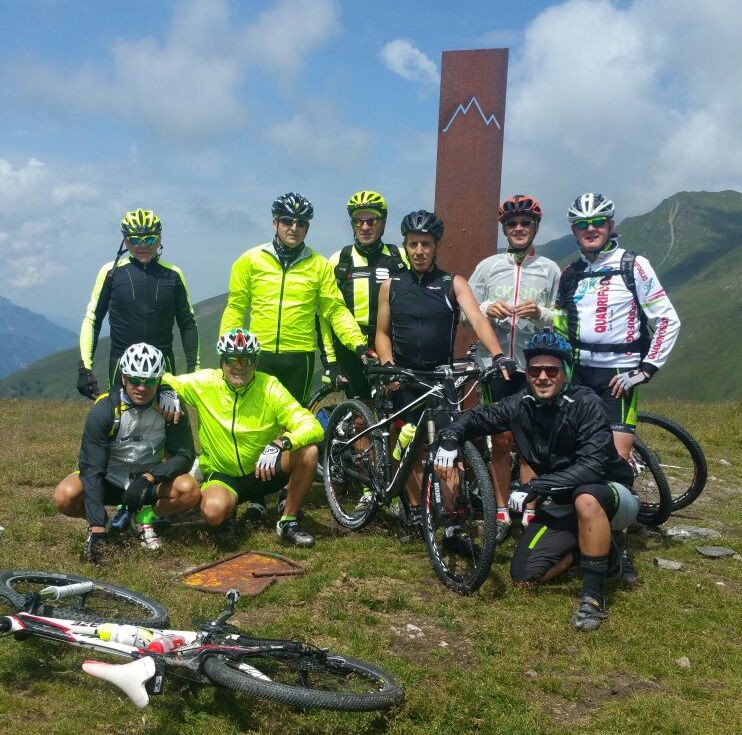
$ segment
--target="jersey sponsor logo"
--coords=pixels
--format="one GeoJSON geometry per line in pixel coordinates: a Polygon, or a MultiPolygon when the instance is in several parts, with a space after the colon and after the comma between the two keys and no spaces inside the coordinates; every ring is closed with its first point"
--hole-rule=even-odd
{"type": "Polygon", "coordinates": [[[425,287],[429,290],[441,290],[441,286],[435,286],[429,285],[425,287]]]}
{"type": "Polygon", "coordinates": [[[382,267],[376,267],[375,275],[377,282],[382,282],[386,280],[390,277],[390,272],[388,268],[382,267]]]}
{"type": "Polygon", "coordinates": [[[649,277],[645,270],[643,269],[641,264],[637,258],[635,261],[635,267],[640,276],[642,281],[646,283],[649,279],[649,277]]]}
{"type": "Polygon", "coordinates": [[[660,289],[660,290],[646,297],[646,302],[651,303],[660,300],[666,296],[665,289],[660,289]]]}
{"type": "Polygon", "coordinates": [[[669,319],[666,317],[662,317],[653,338],[652,346],[647,356],[648,360],[656,358],[659,354],[662,348],[669,323],[669,319]]]}
{"type": "Polygon", "coordinates": [[[627,327],[626,342],[631,343],[637,338],[636,333],[637,304],[633,300],[627,317],[627,327]]]}
{"type": "Polygon", "coordinates": [[[594,328],[597,333],[603,333],[607,331],[609,294],[610,286],[610,278],[607,277],[600,280],[597,293],[595,317],[595,324],[594,328]]]}

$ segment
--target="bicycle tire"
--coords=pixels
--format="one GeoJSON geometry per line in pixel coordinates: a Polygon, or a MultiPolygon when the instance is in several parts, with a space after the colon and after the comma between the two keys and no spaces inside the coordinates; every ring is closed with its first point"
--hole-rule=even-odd
{"type": "Polygon", "coordinates": [[[159,602],[122,587],[72,574],[41,571],[11,570],[0,572],[0,597],[4,598],[18,611],[24,607],[26,594],[52,585],[57,586],[90,581],[95,585],[93,591],[85,595],[55,602],[42,604],[37,610],[41,616],[85,622],[110,622],[162,628],[168,621],[168,612],[159,602]]]}
{"type": "Polygon", "coordinates": [[[435,471],[428,464],[423,479],[422,513],[423,517],[423,534],[431,563],[439,580],[447,587],[462,595],[470,595],[480,587],[488,577],[494,558],[496,546],[496,503],[489,473],[483,459],[472,443],[466,442],[464,446],[464,484],[459,489],[455,506],[450,511],[443,508],[437,510],[433,497],[435,471]],[[469,546],[471,556],[446,549],[446,526],[453,521],[460,527],[469,546]]]}
{"type": "Polygon", "coordinates": [[[657,526],[665,522],[668,518],[672,509],[672,495],[666,478],[655,455],[639,438],[635,436],[631,453],[630,464],[635,475],[633,488],[641,500],[637,520],[644,525],[657,526]]]}
{"type": "MultiPolygon", "coordinates": [[[[346,399],[345,393],[339,390],[331,384],[323,383],[310,397],[307,407],[310,412],[315,416],[322,426],[324,432],[326,430],[331,414],[335,407],[346,399]]],[[[323,469],[321,460],[317,468],[317,477],[321,482],[323,478],[323,469]]],[[[322,457],[322,449],[324,445],[324,438],[323,443],[320,447],[320,457],[322,457]]]]}
{"type": "Polygon", "coordinates": [[[247,651],[243,653],[234,652],[224,655],[209,656],[204,660],[203,671],[214,684],[254,696],[294,706],[342,711],[369,711],[386,709],[403,699],[402,688],[392,676],[378,667],[356,659],[327,652],[320,656],[282,651],[259,653],[247,651]]]}
{"type": "Polygon", "coordinates": [[[707,463],[703,450],[693,436],[681,425],[663,416],[647,412],[639,412],[636,430],[641,439],[656,455],[670,486],[672,497],[672,512],[678,511],[694,502],[703,491],[707,480],[707,463]]]}
{"type": "Polygon", "coordinates": [[[327,428],[322,463],[325,492],[332,515],[340,525],[353,530],[361,528],[369,523],[378,509],[377,494],[378,466],[383,455],[384,446],[380,431],[376,430],[367,435],[368,439],[359,440],[363,445],[359,448],[352,445],[341,448],[339,442],[348,440],[359,425],[366,427],[376,422],[371,410],[360,400],[348,399],[337,406],[332,413],[327,428]],[[364,479],[351,476],[348,472],[363,475],[364,479]],[[372,497],[366,496],[369,491],[372,497]]]}

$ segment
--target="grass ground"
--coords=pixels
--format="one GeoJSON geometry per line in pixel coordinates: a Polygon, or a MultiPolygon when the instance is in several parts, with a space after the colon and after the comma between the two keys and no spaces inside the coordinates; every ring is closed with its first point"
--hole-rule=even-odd
{"type": "MultiPolygon", "coordinates": [[[[0,640],[0,734],[147,733],[189,735],[197,733],[393,733],[408,734],[469,733],[548,734],[611,733],[724,734],[738,732],[742,716],[742,658],[740,651],[742,564],[739,558],[704,560],[694,549],[700,542],[672,542],[657,535],[631,538],[631,548],[644,583],[638,589],[608,588],[610,619],[596,634],[576,634],[568,625],[580,587],[575,574],[536,591],[514,589],[507,578],[512,539],[499,549],[490,579],[473,598],[459,598],[436,582],[422,544],[403,544],[390,525],[350,534],[334,524],[318,487],[309,498],[310,527],[319,540],[313,550],[293,550],[282,546],[269,526],[246,533],[238,548],[282,552],[308,567],[304,576],[274,586],[258,597],[242,601],[235,622],[255,633],[304,639],[377,663],[395,673],[404,684],[406,695],[403,705],[385,714],[304,713],[209,687],[191,695],[173,689],[141,712],[109,685],[84,675],[79,666],[85,655],[74,649],[37,641],[0,640]],[[651,561],[656,556],[682,561],[686,570],[676,573],[659,570],[651,561]],[[418,626],[423,635],[407,633],[406,624],[418,626]],[[683,656],[691,662],[687,669],[676,662],[683,656]]],[[[53,485],[74,467],[86,406],[82,404],[0,400],[0,524],[7,528],[0,541],[0,567],[59,570],[98,576],[157,598],[169,608],[174,626],[189,627],[193,618],[210,617],[222,607],[220,597],[181,586],[177,578],[185,569],[217,559],[223,554],[200,525],[172,530],[161,553],[153,556],[131,542],[123,543],[112,563],[98,573],[79,561],[85,523],[61,517],[50,502],[53,485]]],[[[655,404],[650,408],[675,418],[693,432],[706,450],[711,478],[707,489],[696,503],[669,520],[715,528],[724,534],[721,543],[742,552],[742,405],[655,404]]]]}

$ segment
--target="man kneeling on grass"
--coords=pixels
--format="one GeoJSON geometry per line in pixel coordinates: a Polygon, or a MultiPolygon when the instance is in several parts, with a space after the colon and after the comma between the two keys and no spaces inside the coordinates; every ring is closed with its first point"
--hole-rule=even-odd
{"type": "Polygon", "coordinates": [[[164,366],[163,353],[158,349],[143,342],[127,347],[120,361],[121,382],[99,397],[86,418],[78,464],[79,471],[67,476],[54,491],[54,503],[66,516],[87,518],[89,533],[83,549],[83,557],[97,565],[103,561],[108,521],[105,505],[120,504],[131,513],[131,524],[145,549],[156,550],[162,545],[153,527],[156,520],[186,511],[199,502],[197,482],[187,473],[196,455],[187,415],[178,424],[166,423],[157,403],[164,366]]]}
{"type": "Polygon", "coordinates": [[[510,495],[509,504],[512,510],[521,513],[530,500],[542,500],[533,520],[523,532],[511,562],[511,577],[516,582],[537,582],[550,580],[579,560],[583,581],[580,602],[571,622],[575,629],[585,631],[597,629],[607,617],[602,590],[604,581],[610,574],[621,576],[620,557],[625,544],[625,528],[635,520],[639,507],[638,497],[629,489],[634,476],[627,462],[617,454],[603,403],[590,388],[569,385],[573,350],[564,338],[552,332],[537,332],[524,345],[527,387],[495,404],[471,409],[439,433],[439,447],[436,457],[436,468],[446,478],[454,477],[461,445],[474,437],[511,431],[521,456],[535,473],[532,479],[510,495]]]}
{"type": "Polygon", "coordinates": [[[216,345],[221,367],[177,376],[166,373],[162,381],[175,389],[183,400],[197,410],[199,419],[200,467],[203,474],[201,512],[209,526],[214,527],[223,542],[233,541],[235,533],[235,509],[238,504],[250,501],[264,512],[263,497],[286,486],[287,498],[276,528],[279,537],[298,546],[312,546],[315,538],[300,526],[298,518],[301,502],[313,483],[318,460],[317,444],[323,437],[322,427],[312,414],[298,403],[277,378],[255,370],[261,347],[256,338],[240,327],[222,334],[216,345]]]}

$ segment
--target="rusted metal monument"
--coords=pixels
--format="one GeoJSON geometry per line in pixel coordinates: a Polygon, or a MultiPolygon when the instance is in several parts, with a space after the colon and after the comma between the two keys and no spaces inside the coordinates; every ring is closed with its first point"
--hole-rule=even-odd
{"type": "MultiPolygon", "coordinates": [[[[508,49],[487,49],[467,51],[446,51],[442,55],[435,200],[435,211],[445,222],[445,234],[439,251],[438,260],[443,268],[468,278],[482,259],[496,252],[498,233],[497,212],[500,196],[508,58],[508,49]]],[[[456,354],[460,355],[474,339],[473,330],[461,326],[457,337],[456,354]]]]}

